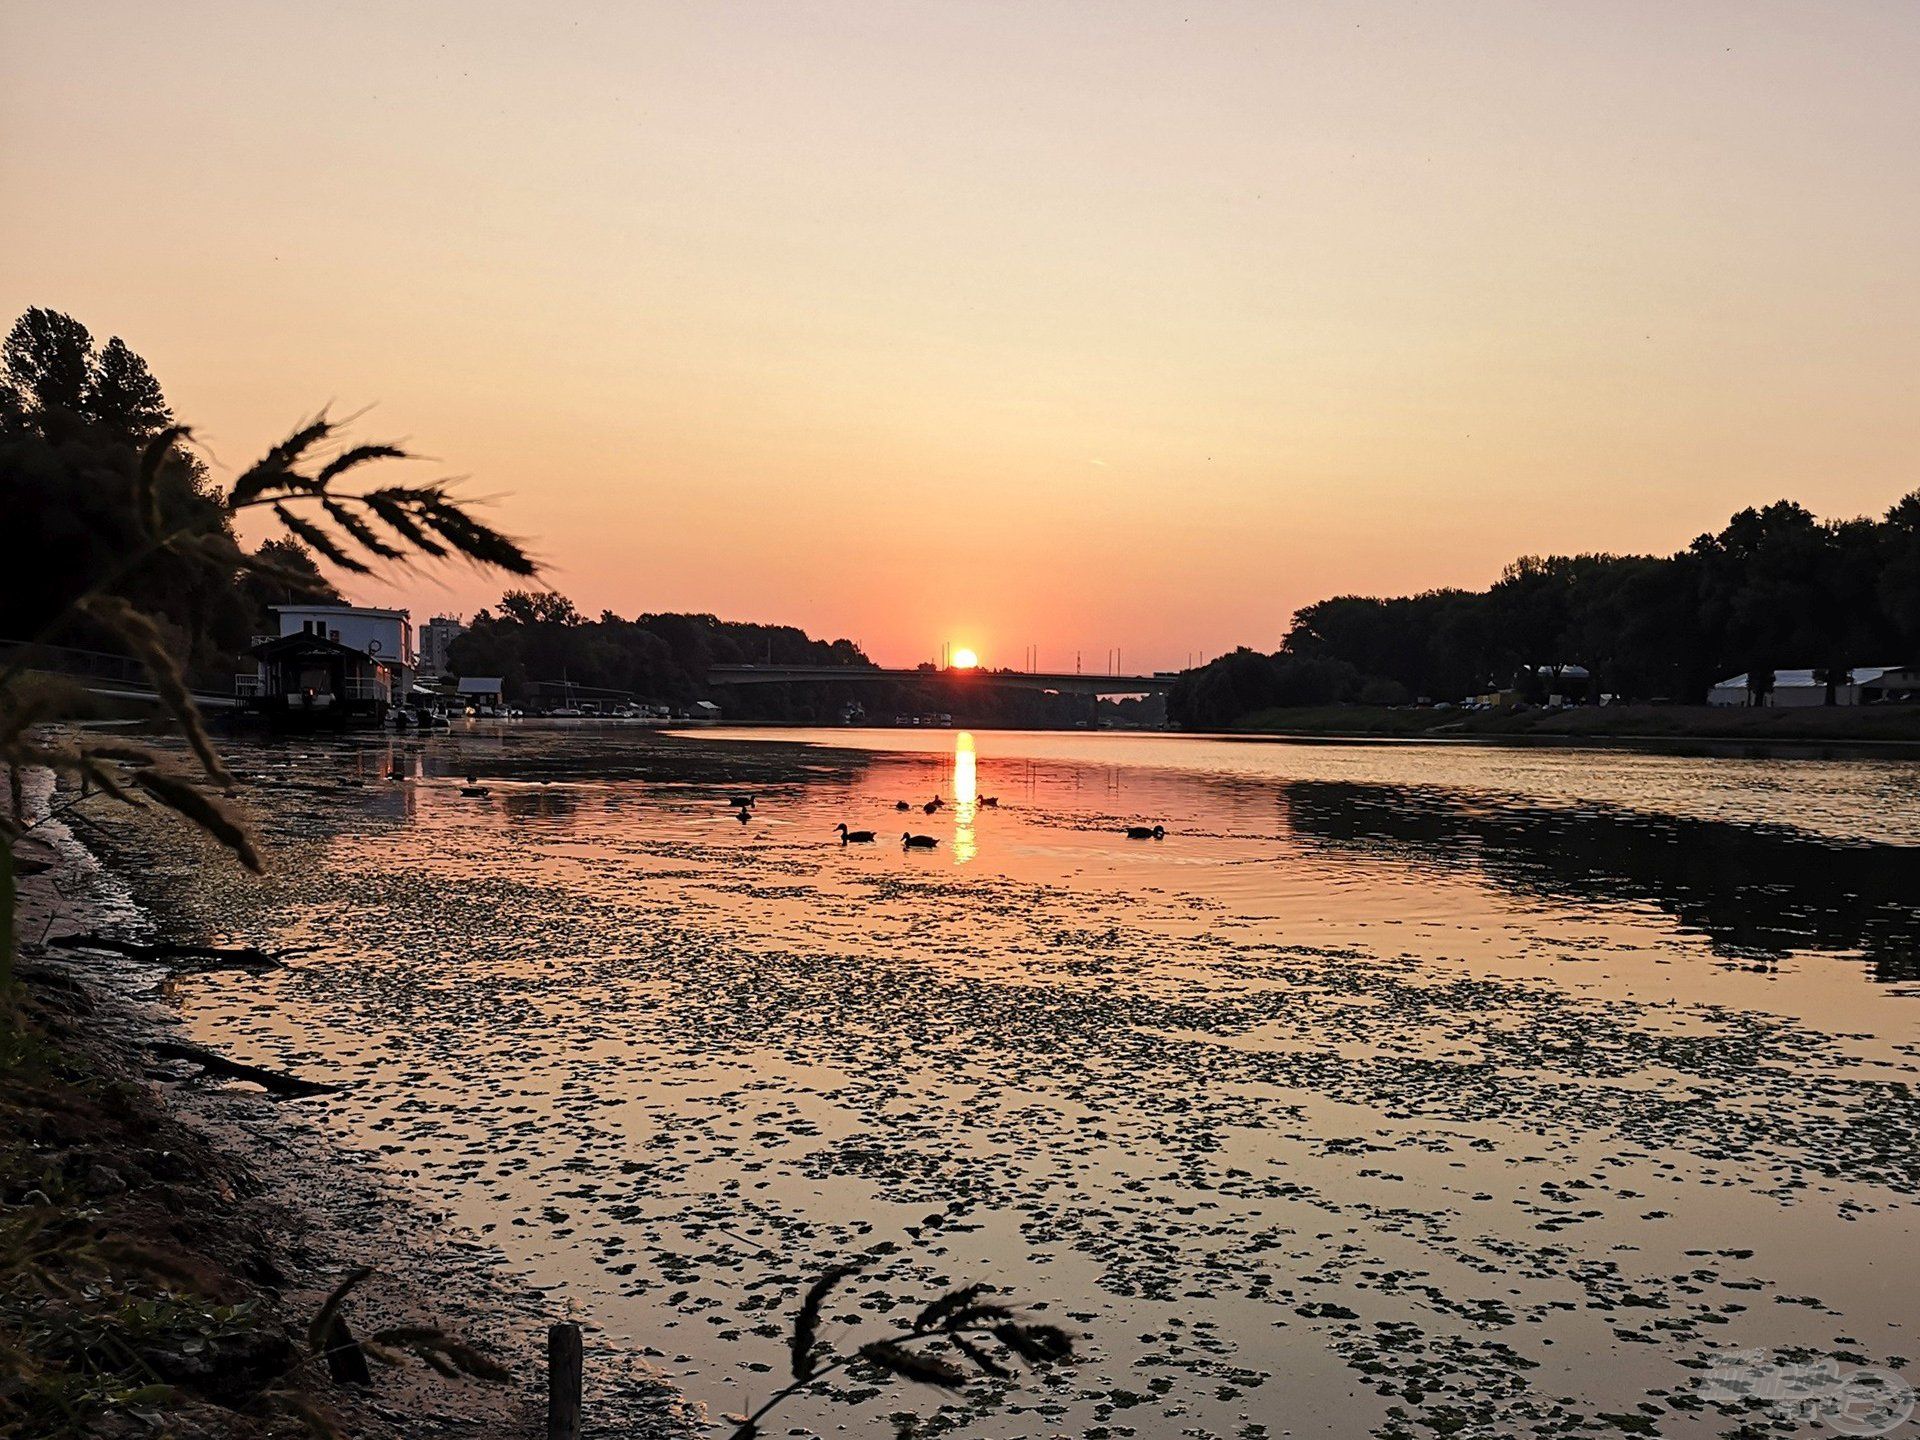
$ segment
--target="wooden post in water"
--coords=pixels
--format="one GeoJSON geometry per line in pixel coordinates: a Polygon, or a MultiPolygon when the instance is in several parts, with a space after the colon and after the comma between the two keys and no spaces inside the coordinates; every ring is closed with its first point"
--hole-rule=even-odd
{"type": "Polygon", "coordinates": [[[580,1326],[572,1321],[550,1325],[548,1335],[548,1440],[579,1440],[581,1429],[582,1376],[582,1341],[580,1326]]]}

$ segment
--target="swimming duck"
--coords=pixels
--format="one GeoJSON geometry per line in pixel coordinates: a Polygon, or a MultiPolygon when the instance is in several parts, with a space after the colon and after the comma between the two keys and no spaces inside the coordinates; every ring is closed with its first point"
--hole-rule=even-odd
{"type": "Polygon", "coordinates": [[[468,784],[461,787],[460,793],[463,797],[474,798],[486,798],[490,793],[490,787],[475,784],[468,784]]]}
{"type": "Polygon", "coordinates": [[[994,796],[981,796],[978,802],[981,807],[988,808],[997,808],[999,803],[998,798],[994,796]]]}
{"type": "Polygon", "coordinates": [[[909,811],[912,807],[909,801],[901,800],[896,803],[896,811],[903,812],[909,811]]]}
{"type": "Polygon", "coordinates": [[[936,847],[939,843],[938,838],[922,835],[916,835],[906,831],[903,835],[903,848],[915,848],[930,849],[936,847]]]}
{"type": "Polygon", "coordinates": [[[872,830],[850,830],[843,821],[837,827],[843,845],[851,843],[872,843],[877,838],[872,830]]]}
{"type": "Polygon", "coordinates": [[[1125,833],[1127,838],[1137,840],[1162,840],[1166,834],[1163,826],[1156,825],[1151,827],[1137,826],[1128,827],[1125,833]]]}

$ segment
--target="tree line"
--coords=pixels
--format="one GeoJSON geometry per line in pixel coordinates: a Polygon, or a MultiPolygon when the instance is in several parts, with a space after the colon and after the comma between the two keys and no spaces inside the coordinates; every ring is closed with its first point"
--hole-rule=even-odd
{"type": "Polygon", "coordinates": [[[58,311],[35,307],[20,317],[0,344],[0,514],[4,514],[5,584],[0,586],[0,639],[43,638],[66,646],[118,651],[119,639],[71,605],[103,582],[156,625],[169,650],[196,679],[228,678],[253,635],[271,630],[268,605],[282,603],[338,603],[341,598],[306,546],[287,535],[268,540],[247,553],[237,539],[220,490],[175,424],[173,412],[147,362],[116,336],[101,346],[83,323],[58,311]],[[151,550],[149,531],[192,530],[196,544],[151,550]],[[145,451],[158,438],[166,443],[150,484],[142,469],[145,451]]]}
{"type": "MultiPolygon", "coordinates": [[[[735,664],[871,667],[874,663],[855,641],[817,639],[797,627],[725,620],[704,613],[644,613],[628,620],[608,610],[591,619],[558,593],[509,590],[496,605],[479,611],[449,649],[449,666],[457,675],[501,677],[508,695],[526,701],[569,683],[588,695],[604,689],[678,707],[709,696],[708,667],[735,664]]],[[[718,695],[729,718],[837,723],[850,705],[879,721],[898,715],[949,714],[963,724],[1061,726],[1091,716],[1084,700],[987,686],[929,671],[924,679],[850,682],[815,681],[730,687],[718,695]]]]}
{"type": "Polygon", "coordinates": [[[1604,694],[1629,702],[1701,703],[1713,684],[1742,672],[1763,692],[1779,669],[1807,668],[1828,685],[1830,699],[1855,665],[1920,663],[1920,490],[1896,502],[1883,517],[1825,522],[1789,499],[1740,511],[1721,529],[1668,556],[1575,555],[1520,558],[1484,591],[1448,589],[1389,599],[1350,595],[1321,600],[1296,612],[1277,652],[1241,648],[1183,676],[1168,701],[1172,718],[1192,728],[1233,725],[1262,710],[1299,706],[1454,701],[1500,689],[1539,701],[1567,666],[1590,671],[1589,699],[1604,694]]]}

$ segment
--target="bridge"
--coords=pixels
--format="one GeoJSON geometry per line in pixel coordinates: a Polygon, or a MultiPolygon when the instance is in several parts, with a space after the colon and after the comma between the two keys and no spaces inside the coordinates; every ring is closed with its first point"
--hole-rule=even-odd
{"type": "Polygon", "coordinates": [[[713,687],[760,684],[898,682],[938,681],[964,685],[982,685],[1094,696],[1166,693],[1178,678],[1175,674],[1123,675],[1017,671],[970,667],[896,669],[880,667],[759,664],[755,665],[713,665],[708,668],[707,681],[713,687]]]}

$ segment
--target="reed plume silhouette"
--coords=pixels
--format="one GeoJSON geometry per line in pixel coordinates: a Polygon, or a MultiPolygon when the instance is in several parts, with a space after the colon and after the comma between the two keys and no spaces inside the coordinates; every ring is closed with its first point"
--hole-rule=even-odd
{"type": "Polygon", "coordinates": [[[35,825],[25,814],[21,776],[26,768],[41,766],[78,787],[70,806],[98,794],[127,805],[158,804],[225,846],[246,867],[259,873],[265,864],[250,831],[226,800],[236,784],[212,742],[176,655],[156,624],[114,590],[140,567],[165,554],[228,573],[298,581],[304,579],[237,545],[227,522],[244,512],[269,508],[283,530],[344,570],[367,575],[378,565],[456,558],[521,577],[537,575],[539,566],[520,543],[479,519],[446,483],[362,485],[368,466],[412,458],[401,446],[384,443],[343,445],[343,425],[322,414],[302,424],[241,474],[209,512],[168,527],[158,499],[161,468],[193,437],[190,427],[170,424],[140,446],[132,498],[140,541],[67,604],[0,668],[0,761],[7,765],[10,802],[0,821],[0,937],[0,991],[11,987],[13,885],[11,841],[35,825]],[[161,704],[178,726],[196,760],[199,774],[180,773],[147,747],[119,739],[48,736],[43,729],[59,709],[59,694],[27,683],[36,647],[83,617],[113,633],[145,672],[161,704]]]}
{"type": "Polygon", "coordinates": [[[822,1389],[831,1377],[845,1370],[862,1371],[875,1378],[901,1380],[959,1393],[976,1374],[1004,1380],[1015,1376],[1015,1359],[1039,1369],[1074,1360],[1073,1340],[1062,1328],[1021,1318],[1012,1307],[991,1298],[993,1287],[978,1283],[943,1293],[924,1306],[907,1328],[865,1342],[851,1350],[837,1351],[819,1338],[822,1313],[833,1290],[863,1267],[857,1262],[832,1266],[809,1287],[796,1314],[790,1344],[792,1380],[753,1411],[740,1417],[730,1440],[755,1440],[763,1434],[762,1423],[774,1409],[803,1392],[822,1389]]]}

